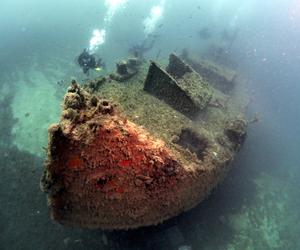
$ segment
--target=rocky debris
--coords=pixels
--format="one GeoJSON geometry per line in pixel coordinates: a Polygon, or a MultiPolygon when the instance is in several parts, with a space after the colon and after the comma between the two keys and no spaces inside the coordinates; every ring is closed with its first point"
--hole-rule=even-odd
{"type": "Polygon", "coordinates": [[[141,66],[141,61],[137,58],[128,58],[127,60],[123,60],[117,63],[116,64],[116,68],[117,68],[115,73],[110,74],[111,79],[122,82],[127,80],[137,74],[140,64],[141,66]]]}
{"type": "Polygon", "coordinates": [[[190,117],[194,117],[202,110],[206,108],[212,97],[212,90],[199,74],[196,73],[190,66],[186,64],[179,58],[175,54],[171,54],[169,60],[169,64],[166,69],[167,71],[163,70],[159,65],[154,62],[151,62],[145,82],[144,86],[144,90],[153,95],[163,100],[171,106],[185,115],[190,117]]]}
{"type": "Polygon", "coordinates": [[[235,86],[235,80],[237,76],[236,72],[223,66],[217,65],[216,64],[205,60],[201,60],[190,57],[187,51],[188,50],[183,50],[181,57],[188,64],[207,81],[210,85],[224,93],[229,93],[235,86]]]}

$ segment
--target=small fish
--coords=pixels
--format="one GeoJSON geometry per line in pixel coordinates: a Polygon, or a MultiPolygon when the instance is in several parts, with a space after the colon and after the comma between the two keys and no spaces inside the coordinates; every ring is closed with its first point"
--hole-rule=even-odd
{"type": "Polygon", "coordinates": [[[58,83],[57,84],[61,86],[62,85],[64,84],[64,80],[60,80],[56,82],[58,83]]]}

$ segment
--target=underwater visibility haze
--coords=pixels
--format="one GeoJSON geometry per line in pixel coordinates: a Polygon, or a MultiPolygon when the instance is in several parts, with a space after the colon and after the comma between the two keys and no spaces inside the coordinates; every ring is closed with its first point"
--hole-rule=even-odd
{"type": "MultiPolygon", "coordinates": [[[[33,0],[1,0],[0,6],[0,249],[135,249],[200,250],[225,249],[229,250],[252,249],[300,249],[300,181],[300,84],[300,2],[296,0],[281,1],[235,0],[75,0],[53,1],[33,0]],[[119,167],[126,170],[113,174],[126,176],[130,167],[141,167],[143,161],[125,151],[134,146],[146,149],[153,165],[166,161],[161,170],[147,178],[136,173],[138,180],[132,182],[132,197],[143,196],[133,190],[145,190],[146,194],[167,209],[145,222],[154,210],[147,208],[148,201],[131,212],[127,224],[113,224],[119,219],[107,216],[121,211],[125,206],[114,207],[114,200],[122,200],[125,191],[113,179],[112,174],[90,173],[85,184],[95,181],[96,192],[106,193],[105,208],[111,208],[105,219],[98,210],[99,221],[90,222],[90,211],[73,207],[71,214],[67,212],[75,198],[64,194],[76,190],[86,199],[83,189],[73,187],[81,177],[75,177],[83,164],[91,164],[96,156],[94,147],[84,149],[83,144],[116,147],[107,136],[95,143],[90,143],[91,132],[97,133],[99,118],[105,128],[114,131],[115,127],[105,117],[110,115],[118,119],[121,134],[113,134],[120,142],[129,135],[142,134],[143,138],[123,142],[118,147],[128,153],[126,160],[118,161],[119,167]],[[176,185],[179,177],[189,178],[180,169],[186,170],[192,161],[200,164],[195,173],[208,162],[222,169],[216,182],[205,175],[196,176],[190,186],[176,185]],[[169,193],[190,189],[198,192],[185,200],[189,193],[172,197],[169,193]],[[70,157],[77,150],[88,151],[87,158],[70,157]],[[65,178],[64,187],[54,182],[62,176],[65,178]],[[201,189],[207,182],[214,189],[201,189]],[[137,213],[141,207],[148,212],[142,215],[137,213]],[[62,170],[58,166],[62,163],[70,168],[62,170]],[[227,123],[234,115],[237,122],[227,123]],[[166,83],[174,90],[165,90],[166,83]],[[103,118],[95,117],[98,111],[103,118]],[[200,89],[201,94],[193,92],[200,89]]],[[[111,153],[99,162],[113,159],[117,156],[111,153]]]]}

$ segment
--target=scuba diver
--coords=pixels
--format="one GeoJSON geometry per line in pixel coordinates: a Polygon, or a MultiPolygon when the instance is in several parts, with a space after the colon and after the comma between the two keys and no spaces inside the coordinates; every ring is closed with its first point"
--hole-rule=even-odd
{"type": "Polygon", "coordinates": [[[131,54],[135,57],[141,60],[144,60],[144,54],[152,49],[156,40],[155,40],[157,36],[153,36],[153,38],[151,39],[146,39],[140,43],[134,45],[130,48],[129,49],[130,54],[131,54]]]}
{"type": "Polygon", "coordinates": [[[105,68],[105,63],[103,63],[101,58],[100,57],[97,61],[94,54],[90,54],[87,49],[83,49],[85,50],[78,56],[77,61],[79,65],[82,69],[84,74],[88,74],[90,69],[93,69],[99,71],[102,69],[100,68],[105,68]]]}

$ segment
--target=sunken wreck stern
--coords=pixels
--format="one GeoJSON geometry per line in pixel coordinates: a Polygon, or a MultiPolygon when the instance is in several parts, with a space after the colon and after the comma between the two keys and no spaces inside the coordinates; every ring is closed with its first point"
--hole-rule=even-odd
{"type": "Polygon", "coordinates": [[[193,207],[203,200],[224,177],[230,167],[231,162],[245,140],[247,123],[243,115],[243,105],[239,106],[237,101],[215,89],[211,84],[173,53],[166,70],[154,62],[139,65],[130,77],[104,77],[87,82],[84,86],[79,86],[74,80],[64,99],[61,120],[49,128],[49,141],[44,174],[41,180],[41,189],[47,193],[49,210],[52,218],[62,224],[86,228],[119,229],[128,229],[157,224],[193,207]]]}

